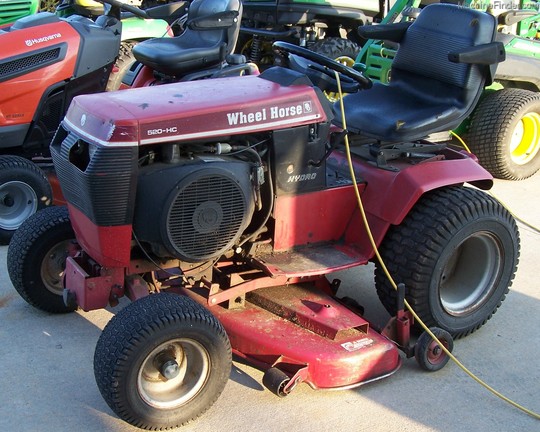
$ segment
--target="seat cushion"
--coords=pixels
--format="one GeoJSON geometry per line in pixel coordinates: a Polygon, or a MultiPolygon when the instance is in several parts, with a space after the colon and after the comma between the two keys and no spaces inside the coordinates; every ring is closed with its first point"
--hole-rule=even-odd
{"type": "MultiPolygon", "coordinates": [[[[446,88],[449,97],[441,98],[422,97],[421,91],[414,93],[407,88],[397,87],[391,87],[375,82],[371,89],[361,92],[345,96],[343,101],[345,110],[347,127],[351,132],[386,141],[398,141],[419,139],[432,133],[453,128],[460,119],[462,103],[457,99],[450,100],[452,91],[446,88]]],[[[334,123],[343,128],[340,106],[337,102],[334,106],[335,117],[334,123]]],[[[429,80],[424,80],[426,86],[429,80]]]]}
{"type": "Polygon", "coordinates": [[[157,71],[168,75],[175,76],[197,70],[216,65],[223,61],[225,56],[225,44],[219,41],[209,44],[208,41],[200,40],[195,32],[192,32],[191,37],[163,38],[158,38],[147,40],[136,45],[133,49],[134,57],[139,61],[157,71]]]}

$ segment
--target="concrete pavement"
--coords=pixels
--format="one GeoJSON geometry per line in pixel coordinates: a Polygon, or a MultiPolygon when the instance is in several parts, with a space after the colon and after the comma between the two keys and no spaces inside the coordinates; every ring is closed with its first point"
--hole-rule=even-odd
{"type": "MultiPolygon", "coordinates": [[[[439,431],[511,432],[540,431],[540,422],[493,396],[477,384],[453,364],[436,373],[423,373],[413,359],[405,361],[401,369],[391,377],[353,390],[339,391],[315,391],[302,384],[287,398],[279,399],[261,386],[262,372],[236,361],[225,391],[214,406],[200,419],[178,430],[187,432],[304,431],[412,431],[416,432],[439,431]]],[[[101,398],[93,377],[93,349],[101,331],[116,310],[81,312],[61,316],[44,314],[25,303],[13,289],[6,271],[7,247],[0,247],[0,431],[85,432],[102,431],[123,432],[139,430],[118,419],[101,398]]],[[[540,235],[520,224],[521,256],[517,275],[511,291],[501,308],[484,327],[472,335],[455,343],[454,354],[475,373],[503,394],[540,414],[540,285],[538,275],[539,265],[540,235]]],[[[494,192],[517,216],[540,227],[540,173],[531,179],[520,182],[497,181],[494,192]]],[[[371,265],[340,273],[343,289],[356,295],[366,308],[366,317],[379,325],[388,319],[375,294],[371,265]]]]}

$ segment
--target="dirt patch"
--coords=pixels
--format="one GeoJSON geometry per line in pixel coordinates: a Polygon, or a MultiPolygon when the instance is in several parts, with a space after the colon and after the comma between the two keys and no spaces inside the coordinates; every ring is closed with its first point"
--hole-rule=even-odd
{"type": "Polygon", "coordinates": [[[13,295],[6,295],[8,296],[4,296],[0,297],[0,308],[4,307],[13,297],[13,295]]]}

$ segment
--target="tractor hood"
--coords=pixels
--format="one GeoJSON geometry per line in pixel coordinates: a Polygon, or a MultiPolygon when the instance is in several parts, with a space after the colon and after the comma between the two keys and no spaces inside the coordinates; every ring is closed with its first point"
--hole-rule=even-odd
{"type": "Polygon", "coordinates": [[[64,120],[65,125],[90,142],[98,145],[124,147],[203,139],[278,129],[326,121],[328,116],[321,102],[320,93],[308,85],[297,85],[283,86],[259,76],[246,76],[222,78],[170,84],[115,92],[80,96],[74,99],[64,120]]]}

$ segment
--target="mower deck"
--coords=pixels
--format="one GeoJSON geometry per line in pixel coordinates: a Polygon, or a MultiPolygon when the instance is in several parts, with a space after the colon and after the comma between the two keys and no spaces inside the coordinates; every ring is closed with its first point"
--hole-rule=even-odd
{"type": "MultiPolygon", "coordinates": [[[[371,328],[368,322],[341,303],[316,289],[314,284],[305,283],[264,288],[247,294],[246,298],[237,298],[237,305],[242,308],[228,307],[217,306],[209,308],[226,329],[234,353],[265,369],[276,367],[291,377],[293,385],[304,382],[314,388],[344,388],[353,387],[388,376],[396,371],[402,363],[396,345],[371,328]]],[[[208,307],[207,291],[202,289],[181,289],[182,293],[208,307]]]]}

